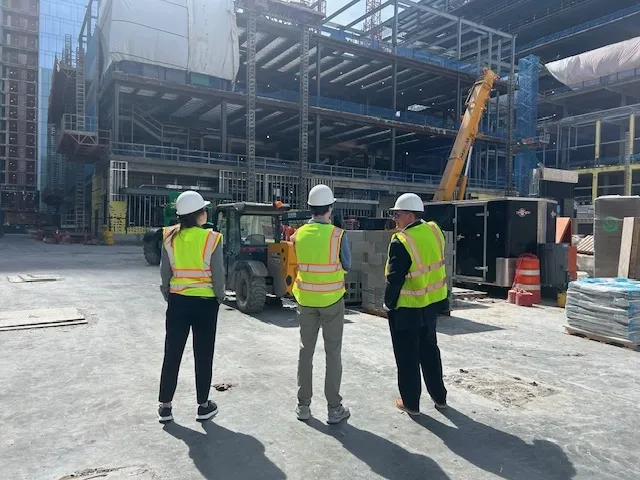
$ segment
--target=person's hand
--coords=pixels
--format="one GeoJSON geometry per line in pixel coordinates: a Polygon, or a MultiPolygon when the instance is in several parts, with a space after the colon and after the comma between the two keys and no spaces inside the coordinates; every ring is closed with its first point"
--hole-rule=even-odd
{"type": "Polygon", "coordinates": [[[389,312],[391,309],[385,304],[383,304],[383,307],[384,311],[389,312]]]}

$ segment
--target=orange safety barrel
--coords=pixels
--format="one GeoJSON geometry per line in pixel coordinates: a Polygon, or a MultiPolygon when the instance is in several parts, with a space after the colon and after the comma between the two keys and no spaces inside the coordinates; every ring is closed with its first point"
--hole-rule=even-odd
{"type": "Polygon", "coordinates": [[[514,282],[514,287],[516,291],[531,292],[533,303],[541,303],[540,265],[539,259],[537,256],[530,254],[520,255],[518,259],[514,282]]]}

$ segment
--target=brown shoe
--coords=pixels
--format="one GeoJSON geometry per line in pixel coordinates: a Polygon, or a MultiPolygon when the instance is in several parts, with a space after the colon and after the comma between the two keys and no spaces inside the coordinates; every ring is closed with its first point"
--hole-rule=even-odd
{"type": "Polygon", "coordinates": [[[402,411],[412,416],[416,416],[420,415],[420,414],[419,410],[413,410],[406,408],[401,398],[397,398],[395,402],[397,408],[402,411]]]}

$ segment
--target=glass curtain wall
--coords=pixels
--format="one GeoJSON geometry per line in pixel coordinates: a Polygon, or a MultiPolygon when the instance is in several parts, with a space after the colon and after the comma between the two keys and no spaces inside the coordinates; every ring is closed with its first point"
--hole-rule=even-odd
{"type": "Polygon", "coordinates": [[[40,39],[39,64],[38,154],[38,184],[40,192],[47,184],[47,123],[49,96],[55,57],[59,57],[65,46],[65,36],[71,36],[74,52],[77,45],[77,40],[85,14],[87,0],[40,0],[40,8],[39,35],[40,39]]]}

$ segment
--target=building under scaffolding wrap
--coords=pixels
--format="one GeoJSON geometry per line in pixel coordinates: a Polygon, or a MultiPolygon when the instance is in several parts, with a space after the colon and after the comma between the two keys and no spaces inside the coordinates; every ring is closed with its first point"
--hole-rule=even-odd
{"type": "Polygon", "coordinates": [[[532,170],[537,167],[538,160],[534,151],[537,146],[537,109],[539,82],[539,59],[533,54],[519,60],[518,85],[516,104],[516,126],[515,131],[517,139],[517,152],[515,156],[514,165],[516,188],[520,195],[527,195],[531,181],[532,170]]]}
{"type": "Polygon", "coordinates": [[[513,181],[510,139],[514,139],[514,62],[499,61],[502,47],[513,44],[514,36],[409,0],[351,1],[327,16],[323,12],[323,1],[310,6],[273,0],[236,0],[231,10],[231,0],[216,0],[197,7],[205,10],[188,12],[187,2],[172,1],[172,10],[144,10],[150,0],[133,2],[91,0],[79,42],[73,45],[70,62],[59,58],[52,83],[49,118],[52,138],[67,164],[92,166],[76,170],[73,201],[67,206],[68,223],[97,232],[106,227],[118,234],[140,234],[157,222],[157,208],[167,202],[169,193],[188,188],[198,189],[210,200],[284,201],[304,208],[308,189],[318,183],[330,184],[350,214],[377,215],[391,206],[397,194],[412,190],[428,199],[438,185],[465,106],[468,91],[486,66],[500,74],[472,154],[468,192],[472,195],[502,194],[513,181]],[[448,27],[426,31],[417,23],[400,20],[408,11],[442,20],[448,27]],[[367,14],[345,25],[335,23],[338,15],[367,2],[367,14]],[[457,41],[445,48],[435,45],[439,33],[451,31],[457,41]],[[175,25],[170,41],[158,31],[159,25],[175,25]],[[376,15],[382,13],[396,19],[390,26],[382,25],[376,15]],[[144,41],[149,31],[160,50],[155,52],[144,41]],[[463,59],[471,38],[477,55],[463,59]],[[195,29],[201,33],[196,40],[188,34],[195,29]],[[425,43],[414,44],[419,36],[425,43]]]}

